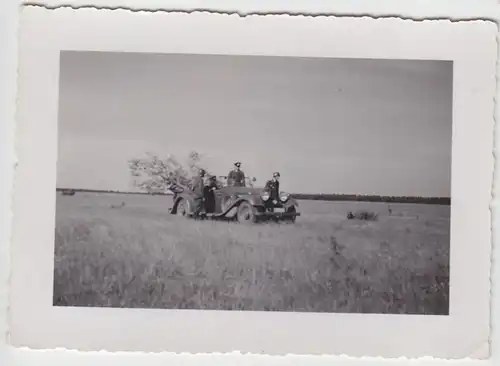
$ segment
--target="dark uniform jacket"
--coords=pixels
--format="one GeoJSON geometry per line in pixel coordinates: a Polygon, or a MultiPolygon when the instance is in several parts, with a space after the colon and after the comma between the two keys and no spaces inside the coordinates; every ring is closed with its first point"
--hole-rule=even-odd
{"type": "Polygon", "coordinates": [[[205,209],[207,213],[211,213],[215,211],[215,195],[214,191],[217,187],[216,184],[212,183],[208,183],[204,188],[204,199],[205,209]]]}
{"type": "Polygon", "coordinates": [[[245,174],[241,171],[233,170],[229,172],[228,177],[228,185],[230,186],[241,187],[245,187],[245,174]]]}
{"type": "Polygon", "coordinates": [[[265,187],[268,191],[272,200],[279,200],[279,183],[278,181],[270,180],[266,183],[265,187]]]}

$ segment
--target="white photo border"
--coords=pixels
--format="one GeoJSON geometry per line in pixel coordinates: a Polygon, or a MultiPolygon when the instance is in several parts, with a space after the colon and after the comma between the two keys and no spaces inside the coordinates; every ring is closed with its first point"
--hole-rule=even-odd
{"type": "Polygon", "coordinates": [[[105,351],[223,353],[235,351],[276,355],[292,354],[365,356],[382,357],[488,358],[490,329],[491,205],[494,161],[493,143],[497,47],[497,25],[491,21],[405,20],[393,18],[270,15],[245,17],[204,12],[185,13],[61,8],[50,10],[35,6],[26,6],[21,13],[19,44],[18,107],[16,121],[16,144],[17,162],[13,203],[13,223],[10,319],[10,341],[14,347],[75,349],[82,351],[105,351]],[[178,310],[52,307],[59,72],[59,54],[61,50],[82,50],[126,52],[269,55],[321,57],[448,60],[454,63],[450,288],[450,316],[291,313],[240,311],[178,310]]]}

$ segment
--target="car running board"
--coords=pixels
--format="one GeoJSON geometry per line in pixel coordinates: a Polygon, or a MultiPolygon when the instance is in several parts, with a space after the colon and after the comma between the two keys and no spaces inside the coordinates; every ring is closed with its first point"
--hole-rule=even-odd
{"type": "Polygon", "coordinates": [[[241,200],[239,201],[233,202],[226,210],[220,213],[205,213],[204,215],[207,217],[225,217],[230,211],[234,209],[241,200]]]}

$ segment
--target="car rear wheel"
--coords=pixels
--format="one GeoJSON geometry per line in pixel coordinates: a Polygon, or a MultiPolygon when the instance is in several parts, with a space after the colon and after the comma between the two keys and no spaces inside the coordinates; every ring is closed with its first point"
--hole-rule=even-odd
{"type": "Polygon", "coordinates": [[[188,211],[187,203],[184,199],[180,199],[177,205],[177,215],[182,216],[186,216],[188,211]]]}
{"type": "Polygon", "coordinates": [[[237,220],[241,223],[255,223],[257,220],[256,211],[254,207],[251,204],[247,202],[242,202],[238,208],[237,215],[237,220]]]}

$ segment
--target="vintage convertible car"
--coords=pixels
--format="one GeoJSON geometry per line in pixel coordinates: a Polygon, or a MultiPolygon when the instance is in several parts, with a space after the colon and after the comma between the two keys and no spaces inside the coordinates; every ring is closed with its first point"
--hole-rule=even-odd
{"type": "MultiPolygon", "coordinates": [[[[204,218],[234,220],[241,222],[255,223],[259,221],[269,221],[288,222],[293,223],[300,214],[297,210],[298,204],[296,200],[287,193],[283,192],[280,193],[280,200],[271,200],[269,193],[264,188],[219,186],[215,191],[215,206],[212,211],[203,213],[201,217],[204,218]]],[[[170,189],[174,192],[173,201],[173,205],[169,212],[172,214],[191,217],[193,216],[194,198],[192,191],[184,187],[177,186],[170,189]]]]}

